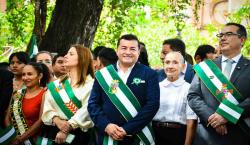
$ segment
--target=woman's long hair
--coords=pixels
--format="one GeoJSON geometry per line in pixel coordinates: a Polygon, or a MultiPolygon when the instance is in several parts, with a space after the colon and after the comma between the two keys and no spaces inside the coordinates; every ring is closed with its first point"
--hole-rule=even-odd
{"type": "Polygon", "coordinates": [[[89,48],[85,47],[84,46],[79,44],[75,44],[75,45],[70,46],[73,47],[76,49],[78,56],[78,69],[77,67],[78,78],[77,85],[83,85],[85,84],[87,75],[90,75],[93,79],[94,77],[94,70],[92,58],[91,52],[89,48]]]}

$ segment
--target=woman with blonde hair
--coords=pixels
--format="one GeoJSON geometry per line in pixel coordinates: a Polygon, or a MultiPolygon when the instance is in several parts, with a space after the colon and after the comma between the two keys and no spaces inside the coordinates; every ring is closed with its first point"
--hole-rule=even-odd
{"type": "Polygon", "coordinates": [[[87,109],[87,104],[91,89],[92,89],[94,73],[92,58],[90,50],[82,45],[77,44],[71,46],[68,52],[65,56],[65,65],[68,72],[67,75],[56,80],[48,85],[48,90],[45,95],[44,108],[42,116],[42,120],[48,127],[46,137],[52,140],[57,144],[63,144],[65,143],[77,145],[87,145],[90,139],[90,129],[94,126],[89,116],[87,109]],[[71,138],[71,140],[68,139],[71,138]]]}

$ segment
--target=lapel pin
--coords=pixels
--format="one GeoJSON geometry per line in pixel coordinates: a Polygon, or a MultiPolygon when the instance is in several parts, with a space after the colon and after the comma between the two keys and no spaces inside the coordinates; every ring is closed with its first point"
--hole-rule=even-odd
{"type": "Polygon", "coordinates": [[[238,65],[237,69],[240,70],[241,69],[238,65]]]}

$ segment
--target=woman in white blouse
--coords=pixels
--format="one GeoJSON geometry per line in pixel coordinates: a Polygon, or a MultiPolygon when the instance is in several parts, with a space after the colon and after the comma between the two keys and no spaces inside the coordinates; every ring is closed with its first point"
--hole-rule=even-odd
{"type": "Polygon", "coordinates": [[[87,145],[89,141],[91,136],[89,132],[92,127],[93,127],[93,123],[90,118],[87,109],[87,104],[90,93],[93,83],[94,72],[90,49],[86,48],[81,45],[72,45],[65,57],[65,65],[69,74],[53,82],[48,85],[48,90],[45,95],[44,108],[42,116],[42,120],[47,127],[46,131],[46,137],[52,140],[57,144],[64,144],[64,143],[76,145],[87,145]],[[73,139],[72,143],[71,140],[73,135],[73,139]]]}
{"type": "Polygon", "coordinates": [[[168,77],[159,83],[160,87],[160,107],[158,111],[153,120],[153,128],[155,132],[155,139],[156,145],[191,145],[195,130],[196,123],[197,117],[193,111],[189,107],[187,99],[187,95],[190,85],[190,84],[185,81],[184,77],[181,73],[185,66],[185,62],[183,56],[178,52],[169,52],[166,56],[164,61],[165,69],[164,69],[167,76],[168,77]]]}

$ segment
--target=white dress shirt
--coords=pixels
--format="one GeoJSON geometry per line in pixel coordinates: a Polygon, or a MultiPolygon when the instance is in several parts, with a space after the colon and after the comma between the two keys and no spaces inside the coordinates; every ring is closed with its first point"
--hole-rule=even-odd
{"type": "Polygon", "coordinates": [[[155,121],[164,122],[173,122],[180,123],[185,125],[187,119],[197,119],[196,115],[188,105],[187,96],[190,85],[190,84],[185,81],[183,77],[180,77],[179,79],[173,82],[171,82],[166,79],[159,83],[160,87],[160,107],[158,111],[153,120],[155,121]]]}
{"type": "MultiPolygon", "coordinates": [[[[231,76],[238,62],[242,55],[243,54],[238,54],[238,55],[232,58],[233,61],[234,59],[234,63],[232,64],[232,68],[230,73],[230,77],[231,76]]],[[[222,65],[221,63],[222,71],[223,73],[226,66],[226,62],[227,64],[226,60],[227,62],[228,58],[222,55],[222,63],[221,61],[222,65]]]]}
{"type": "Polygon", "coordinates": [[[126,84],[128,78],[135,64],[128,68],[126,72],[123,72],[120,67],[119,65],[119,61],[118,60],[116,65],[117,67],[118,72],[117,70],[117,72],[120,78],[123,80],[124,84],[126,84]]]}

